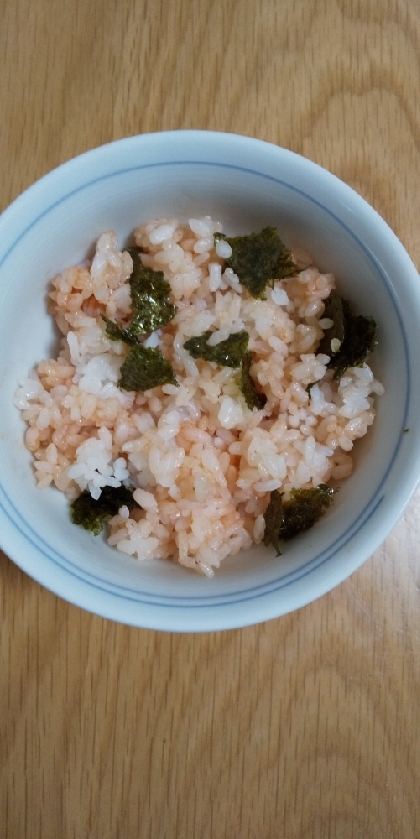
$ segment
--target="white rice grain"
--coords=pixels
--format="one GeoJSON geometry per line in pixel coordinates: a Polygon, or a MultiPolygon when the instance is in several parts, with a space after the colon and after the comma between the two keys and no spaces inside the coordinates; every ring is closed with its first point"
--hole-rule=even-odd
{"type": "MultiPolygon", "coordinates": [[[[136,508],[123,505],[109,523],[108,544],[141,561],[167,557],[210,577],[225,558],[264,539],[264,514],[271,491],[287,494],[295,487],[309,488],[331,478],[342,481],[353,472],[353,443],[367,432],[375,417],[374,398],[384,392],[369,366],[348,369],[339,382],[334,382],[329,356],[318,352],[319,342],[334,322],[324,316],[325,300],[335,286],[334,276],[320,273],[306,252],[294,248],[292,257],[299,269],[297,276],[278,281],[263,300],[254,300],[233,270],[222,262],[232,257],[232,247],[222,239],[214,243],[214,232],[223,232],[221,223],[206,216],[184,223],[160,217],[140,225],[133,234],[144,266],[165,273],[177,311],[169,325],[138,338],[145,348],[159,349],[172,365],[177,382],[134,394],[118,388],[121,368],[129,350],[125,343],[108,339],[102,314],[118,323],[129,323],[132,313],[130,277],[133,265],[129,251],[119,249],[116,233],[109,231],[100,236],[93,261],[69,268],[52,280],[51,303],[63,339],[58,358],[45,360],[19,382],[14,401],[27,425],[24,442],[34,456],[35,477],[40,487],[54,485],[72,500],[85,488],[98,500],[104,487],[132,486],[136,508]],[[214,347],[241,330],[247,331],[252,358],[251,379],[267,399],[264,410],[250,409],[245,401],[241,368],[224,367],[193,356],[184,348],[188,339],[209,332],[208,347],[214,347]]],[[[338,348],[333,338],[332,353],[338,348]]]]}

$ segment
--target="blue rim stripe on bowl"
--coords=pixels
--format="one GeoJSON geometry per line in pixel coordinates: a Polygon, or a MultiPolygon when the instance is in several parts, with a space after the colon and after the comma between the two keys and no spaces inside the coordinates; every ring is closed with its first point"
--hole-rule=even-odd
{"type": "Polygon", "coordinates": [[[192,608],[213,607],[246,602],[267,594],[271,594],[289,586],[303,579],[330,560],[338,548],[342,549],[351,541],[374,514],[384,500],[382,495],[374,505],[370,504],[364,511],[341,536],[326,549],[300,568],[273,581],[228,595],[206,596],[173,596],[169,598],[153,595],[143,592],[136,592],[135,597],[132,589],[123,587],[116,584],[107,584],[103,580],[85,572],[81,573],[67,559],[56,552],[52,553],[48,552],[49,546],[35,531],[28,527],[28,531],[34,535],[35,539],[26,533],[11,519],[18,530],[31,545],[52,563],[60,568],[65,570],[78,580],[95,589],[110,593],[115,597],[146,605],[164,606],[166,608],[192,608]],[[46,551],[37,543],[36,539],[45,545],[46,551]],[[61,563],[57,561],[57,557],[63,559],[61,563]],[[70,569],[66,566],[70,564],[70,569]]]}
{"type": "Polygon", "coordinates": [[[93,587],[135,602],[174,608],[193,608],[224,605],[242,602],[280,590],[309,575],[330,559],[338,548],[342,548],[353,538],[376,511],[384,499],[380,494],[398,453],[409,413],[410,395],[408,384],[410,373],[410,366],[407,337],[394,290],[376,258],[352,230],[321,202],[283,180],[249,168],[208,161],[175,160],[120,169],[94,179],[67,193],[34,218],[13,242],[0,260],[0,267],[4,264],[17,245],[41,220],[58,206],[77,194],[100,182],[141,170],[169,166],[205,166],[238,171],[270,181],[300,195],[329,216],[355,241],[377,272],[390,297],[397,316],[402,335],[407,376],[407,384],[404,403],[404,411],[401,433],[387,468],[370,500],[369,504],[338,539],[298,569],[266,583],[226,595],[190,596],[175,597],[155,596],[139,591],[134,594],[132,589],[113,584],[107,584],[100,577],[80,571],[72,562],[51,548],[40,535],[24,522],[19,512],[12,503],[0,482],[0,491],[7,504],[0,502],[3,511],[8,519],[29,542],[48,559],[71,575],[93,587]]]}

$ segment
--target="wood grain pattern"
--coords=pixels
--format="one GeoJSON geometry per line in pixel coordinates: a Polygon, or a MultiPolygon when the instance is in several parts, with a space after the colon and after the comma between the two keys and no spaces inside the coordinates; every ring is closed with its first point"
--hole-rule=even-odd
{"type": "MultiPolygon", "coordinates": [[[[27,577],[2,554],[0,558],[0,836],[9,839],[139,839],[279,839],[417,839],[420,834],[420,498],[418,494],[386,544],[350,579],[321,600],[285,618],[237,632],[181,636],[140,631],[101,620],[62,602],[27,577]]],[[[420,71],[420,8],[418,0],[184,0],[112,0],[106,1],[3,0],[0,9],[1,76],[0,207],[5,207],[20,191],[60,162],[101,143],[138,132],[187,127],[216,129],[257,136],[300,152],[330,169],[364,195],[396,231],[416,263],[420,266],[420,71]]]]}

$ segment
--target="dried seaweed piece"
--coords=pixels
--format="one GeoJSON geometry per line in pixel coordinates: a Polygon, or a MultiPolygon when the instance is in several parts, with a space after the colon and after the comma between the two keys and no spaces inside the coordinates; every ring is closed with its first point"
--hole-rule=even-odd
{"type": "Polygon", "coordinates": [[[171,364],[162,354],[158,348],[151,348],[145,347],[140,343],[130,349],[120,369],[120,377],[118,381],[118,387],[128,391],[145,391],[158,386],[169,383],[179,386],[171,364]]]}
{"type": "Polygon", "coordinates": [[[163,272],[144,267],[140,258],[140,250],[136,248],[127,249],[133,260],[133,270],[130,280],[134,316],[130,329],[139,335],[154,331],[166,325],[172,320],[177,311],[177,307],[169,302],[169,297],[171,290],[170,285],[164,276],[163,272]]]}
{"type": "Polygon", "coordinates": [[[213,332],[210,330],[204,333],[200,336],[195,336],[189,339],[184,343],[184,347],[190,354],[195,359],[201,358],[205,360],[214,362],[222,366],[226,366],[235,368],[241,365],[242,359],[247,350],[249,337],[247,332],[244,330],[232,334],[225,340],[214,346],[209,346],[207,342],[213,332]]]}
{"type": "Polygon", "coordinates": [[[361,367],[367,358],[377,345],[377,325],[373,318],[360,315],[354,316],[350,310],[349,315],[346,319],[346,329],[344,339],[339,350],[331,359],[328,366],[334,368],[334,379],[339,380],[344,374],[348,367],[361,367]]]}
{"type": "Polygon", "coordinates": [[[270,500],[264,515],[265,528],[263,542],[267,547],[271,544],[276,550],[278,555],[280,555],[279,538],[280,529],[282,526],[284,518],[284,512],[283,508],[282,495],[277,489],[270,493],[270,500]]]}
{"type": "Polygon", "coordinates": [[[220,233],[214,235],[215,242],[222,239],[232,247],[232,255],[226,259],[227,264],[237,275],[240,281],[254,298],[265,299],[265,287],[267,283],[273,285],[273,280],[293,276],[299,270],[293,262],[291,254],[281,241],[276,228],[268,226],[258,233],[253,233],[244,236],[228,237],[220,233]]]}
{"type": "Polygon", "coordinates": [[[307,489],[292,489],[289,500],[283,502],[283,507],[284,517],[279,532],[279,539],[288,540],[302,532],[310,528],[319,520],[329,507],[333,500],[334,490],[324,484],[321,484],[316,487],[307,489]]]}
{"type": "Polygon", "coordinates": [[[324,336],[321,341],[318,349],[318,353],[322,353],[331,357],[333,352],[331,342],[335,341],[339,343],[338,349],[340,348],[345,336],[346,302],[333,290],[330,295],[324,302],[325,306],[325,310],[322,319],[329,319],[333,321],[333,325],[324,331],[324,336]]]}
{"type": "Polygon", "coordinates": [[[106,335],[111,340],[124,342],[132,346],[136,345],[138,343],[137,336],[131,332],[129,327],[125,328],[120,326],[102,314],[102,318],[106,325],[106,335]]]}
{"type": "Polygon", "coordinates": [[[155,331],[168,324],[174,317],[177,311],[177,307],[169,302],[170,286],[162,272],[143,267],[140,257],[141,250],[137,248],[127,248],[133,260],[133,269],[130,280],[133,315],[131,322],[123,327],[103,316],[105,322],[107,326],[106,333],[111,340],[121,340],[132,346],[137,343],[136,337],[155,331]]]}
{"type": "Polygon", "coordinates": [[[320,344],[318,351],[330,355],[330,361],[327,366],[334,369],[334,379],[338,381],[349,367],[360,367],[377,345],[377,325],[373,318],[354,314],[349,302],[341,298],[336,293],[327,298],[330,302],[326,307],[324,317],[330,317],[334,322],[333,326],[327,330],[320,344]],[[336,340],[336,347],[333,345],[336,340]]]}
{"type": "Polygon", "coordinates": [[[122,506],[126,506],[130,509],[139,506],[133,497],[133,490],[123,485],[119,487],[104,487],[98,500],[93,498],[88,490],[84,490],[79,497],[75,499],[70,506],[72,522],[88,530],[97,535],[101,532],[106,521],[116,515],[122,506]]]}
{"type": "Polygon", "coordinates": [[[251,351],[247,351],[242,358],[240,387],[245,399],[248,408],[252,409],[255,407],[259,409],[263,408],[267,401],[267,398],[264,393],[260,393],[256,388],[255,384],[249,372],[253,362],[253,355],[251,351]]]}
{"type": "Polygon", "coordinates": [[[277,490],[270,492],[270,500],[264,518],[265,523],[264,544],[268,546],[272,544],[277,551],[277,555],[280,555],[279,544],[280,540],[288,540],[311,528],[324,514],[333,500],[334,490],[323,483],[314,488],[306,489],[293,489],[288,500],[284,501],[281,493],[277,490]]]}

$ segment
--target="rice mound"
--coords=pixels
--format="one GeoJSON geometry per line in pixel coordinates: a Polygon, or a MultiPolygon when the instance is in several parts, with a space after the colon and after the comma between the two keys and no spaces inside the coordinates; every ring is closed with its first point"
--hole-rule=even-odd
{"type": "Polygon", "coordinates": [[[277,282],[264,301],[252,299],[230,267],[225,269],[224,242],[214,247],[213,233],[222,231],[222,225],[207,217],[185,223],[161,218],[140,225],[133,235],[145,266],[165,272],[178,312],[171,323],[146,338],[145,346],[158,347],[171,362],[180,386],[169,384],[141,393],[121,391],[117,386],[121,365],[127,353],[126,344],[108,339],[101,315],[120,321],[128,318],[131,312],[130,277],[133,265],[129,252],[119,250],[115,232],[106,232],[98,239],[94,261],[69,268],[52,280],[52,311],[63,336],[58,359],[42,360],[17,389],[15,402],[28,426],[24,441],[34,457],[35,476],[40,488],[55,484],[71,501],[87,488],[96,499],[104,486],[119,487],[123,481],[135,487],[134,497],[142,509],[121,508],[108,526],[108,544],[138,559],[167,558],[211,576],[224,558],[263,540],[264,516],[270,491],[312,487],[351,475],[353,442],[364,435],[374,419],[373,396],[384,392],[368,365],[349,369],[339,382],[333,381],[327,355],[317,354],[317,346],[331,322],[323,321],[324,301],[336,285],[333,274],[321,274],[305,251],[293,249],[293,258],[300,271],[295,277],[277,282]],[[212,345],[245,328],[254,360],[250,374],[268,399],[263,409],[249,409],[238,386],[238,370],[195,359],[184,349],[185,340],[213,329],[212,345]]]}

